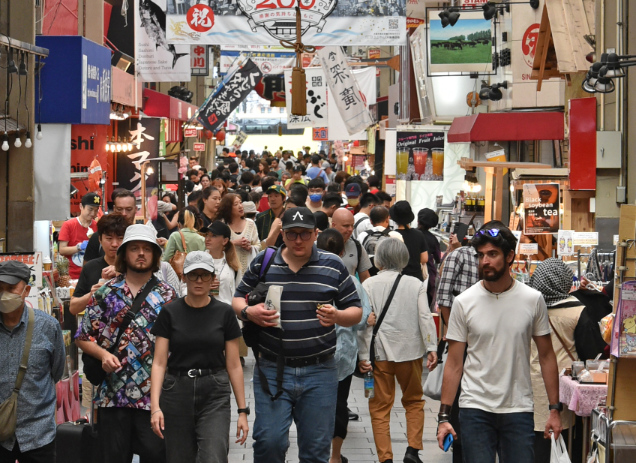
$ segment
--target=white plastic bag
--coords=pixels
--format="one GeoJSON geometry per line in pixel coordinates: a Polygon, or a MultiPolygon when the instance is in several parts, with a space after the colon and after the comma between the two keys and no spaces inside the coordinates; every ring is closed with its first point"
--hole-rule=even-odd
{"type": "Polygon", "coordinates": [[[423,394],[433,400],[441,400],[441,395],[443,378],[444,370],[444,366],[448,356],[448,343],[447,343],[438,364],[434,370],[429,373],[423,387],[423,394]]]}
{"type": "Polygon", "coordinates": [[[551,434],[551,442],[552,440],[551,449],[551,456],[550,463],[571,463],[571,462],[567,453],[567,448],[564,441],[562,435],[559,435],[559,438],[555,440],[554,436],[555,435],[551,434]]]}

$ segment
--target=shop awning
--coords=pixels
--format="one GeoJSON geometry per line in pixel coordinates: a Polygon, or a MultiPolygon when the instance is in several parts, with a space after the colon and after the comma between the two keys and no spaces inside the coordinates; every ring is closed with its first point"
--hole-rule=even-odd
{"type": "Polygon", "coordinates": [[[189,120],[194,114],[198,107],[168,95],[146,88],[143,91],[144,104],[143,109],[145,115],[153,117],[162,117],[184,121],[189,120]]]}
{"type": "Polygon", "coordinates": [[[455,118],[449,130],[447,139],[449,143],[475,142],[482,141],[514,141],[537,140],[564,140],[564,115],[560,112],[509,112],[507,113],[485,113],[469,116],[455,118]]]}

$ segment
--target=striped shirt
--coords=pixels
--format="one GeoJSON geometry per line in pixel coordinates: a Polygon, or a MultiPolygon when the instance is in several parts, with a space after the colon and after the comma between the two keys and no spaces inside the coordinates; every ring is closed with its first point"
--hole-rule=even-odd
{"type": "MultiPolygon", "coordinates": [[[[281,301],[281,314],[283,353],[286,358],[311,357],[334,353],[336,348],[336,333],[335,326],[323,327],[317,319],[317,304],[331,304],[342,310],[352,307],[361,307],[361,302],[355,286],[343,262],[338,256],[318,249],[314,245],[310,259],[297,273],[292,271],[282,257],[283,245],[276,253],[269,269],[262,279],[263,283],[283,286],[281,301]]],[[[252,262],[236,291],[235,296],[243,298],[259,284],[259,274],[265,252],[261,252],[252,262]]],[[[262,351],[275,355],[278,351],[278,342],[279,330],[272,328],[264,328],[261,332],[259,345],[262,351]]]]}

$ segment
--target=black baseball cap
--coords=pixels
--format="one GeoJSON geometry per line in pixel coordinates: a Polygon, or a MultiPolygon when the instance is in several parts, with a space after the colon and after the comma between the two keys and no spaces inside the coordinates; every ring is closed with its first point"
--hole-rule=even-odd
{"type": "Polygon", "coordinates": [[[89,193],[85,195],[84,195],[81,200],[81,205],[86,206],[100,206],[101,204],[101,197],[95,193],[89,193]]]}
{"type": "Polygon", "coordinates": [[[0,282],[3,282],[12,285],[19,283],[19,281],[23,281],[28,284],[29,282],[31,273],[29,268],[25,263],[10,260],[0,263],[0,282]]]}
{"type": "Polygon", "coordinates": [[[315,218],[312,212],[307,207],[297,207],[286,210],[282,217],[282,229],[285,230],[291,228],[300,228],[315,229],[316,225],[315,218]]]}
{"type": "Polygon", "coordinates": [[[231,238],[231,231],[228,225],[222,222],[217,220],[208,226],[200,229],[200,233],[211,233],[216,236],[222,236],[225,238],[231,238]]]}

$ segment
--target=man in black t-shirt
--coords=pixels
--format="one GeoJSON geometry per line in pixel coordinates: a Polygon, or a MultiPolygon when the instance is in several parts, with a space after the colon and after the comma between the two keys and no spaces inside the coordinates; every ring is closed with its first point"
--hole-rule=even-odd
{"type": "Polygon", "coordinates": [[[397,201],[390,209],[390,217],[397,223],[398,228],[397,232],[401,234],[409,252],[409,261],[402,273],[419,279],[420,281],[424,281],[422,269],[422,265],[425,265],[428,261],[428,249],[425,236],[420,230],[410,228],[410,224],[414,221],[415,217],[410,205],[408,201],[397,201]]]}
{"type": "Polygon", "coordinates": [[[74,316],[84,311],[91,297],[96,290],[100,288],[105,281],[116,277],[114,267],[117,251],[123,240],[126,228],[130,225],[127,219],[124,215],[114,213],[105,216],[101,218],[97,225],[99,243],[104,252],[104,256],[92,260],[84,265],[71,301],[69,310],[74,316]]]}

